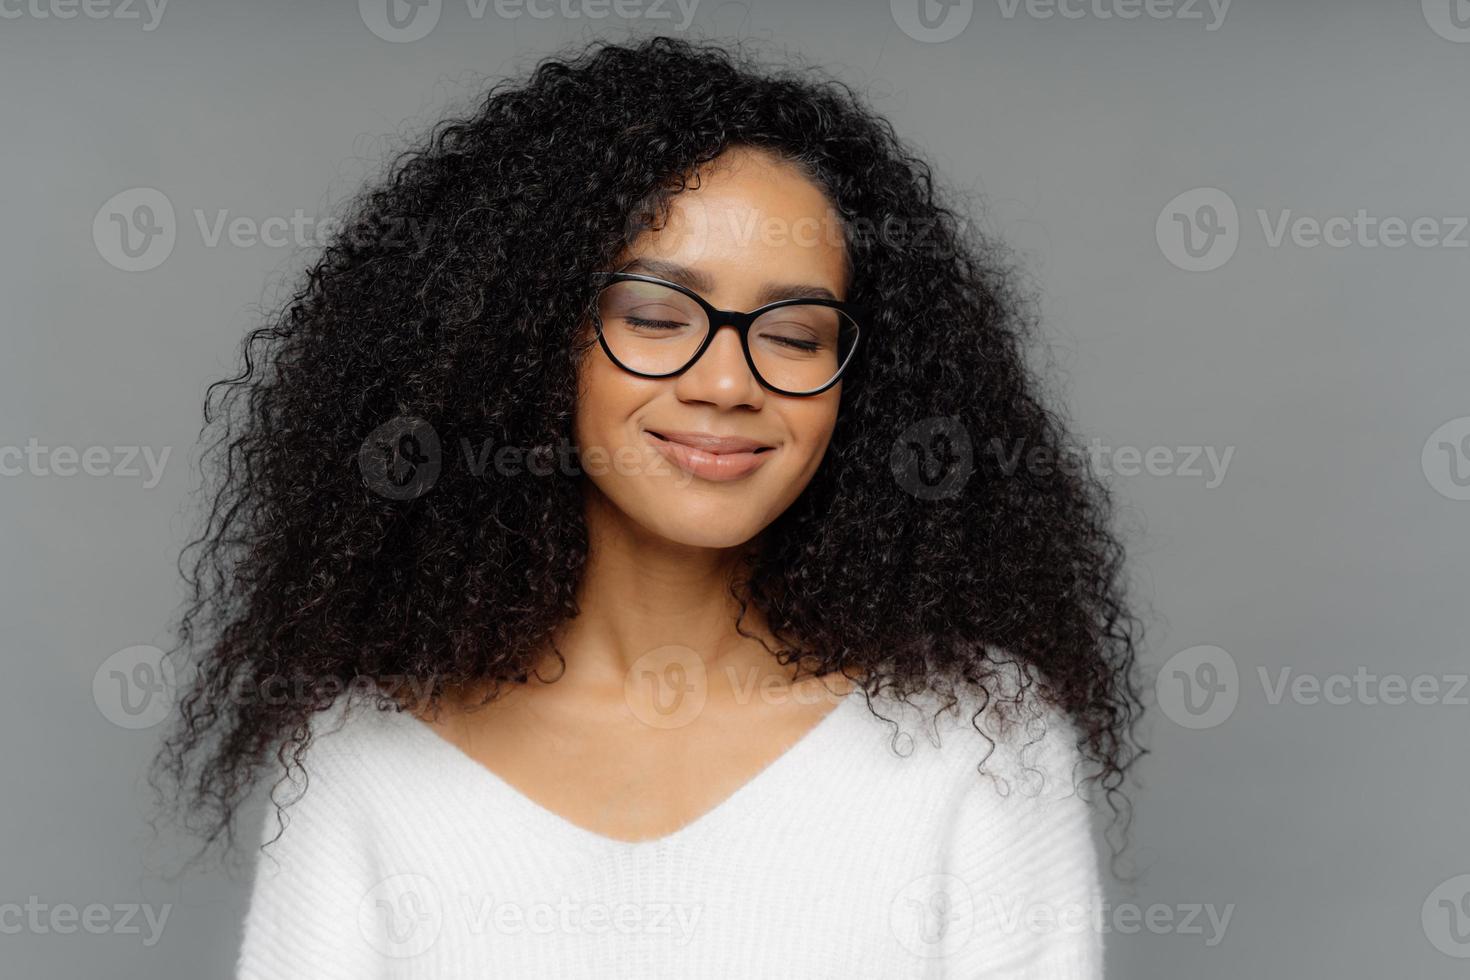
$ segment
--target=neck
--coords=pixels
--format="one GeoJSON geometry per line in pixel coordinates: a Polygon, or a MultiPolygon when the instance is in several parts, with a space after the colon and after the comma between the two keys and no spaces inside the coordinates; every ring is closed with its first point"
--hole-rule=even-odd
{"type": "Polygon", "coordinates": [[[578,589],[579,615],[556,630],[556,645],[567,665],[560,677],[554,655],[541,676],[558,676],[557,684],[620,689],[633,670],[676,663],[684,670],[702,667],[712,689],[764,681],[771,675],[789,679],[792,669],[778,664],[760,640],[777,649],[780,645],[770,633],[762,611],[748,603],[741,618],[741,603],[731,591],[746,561],[759,546],[758,539],[736,548],[722,549],[688,546],[654,535],[627,517],[602,495],[593,491],[586,496],[589,552],[578,589]]]}

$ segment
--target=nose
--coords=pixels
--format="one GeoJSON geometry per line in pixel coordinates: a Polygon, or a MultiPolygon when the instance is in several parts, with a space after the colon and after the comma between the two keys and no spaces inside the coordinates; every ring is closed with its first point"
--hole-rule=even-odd
{"type": "Polygon", "coordinates": [[[676,393],[682,400],[705,401],[726,408],[744,406],[759,408],[764,398],[764,390],[752,373],[744,355],[738,330],[733,325],[723,324],[718,326],[707,348],[694,364],[676,379],[676,393]]]}

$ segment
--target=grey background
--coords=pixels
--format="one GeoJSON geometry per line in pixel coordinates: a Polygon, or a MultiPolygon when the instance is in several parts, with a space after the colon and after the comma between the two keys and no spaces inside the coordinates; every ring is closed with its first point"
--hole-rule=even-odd
{"type": "MultiPolygon", "coordinates": [[[[1046,18],[991,1],[949,11],[970,21],[949,41],[922,41],[901,28],[913,4],[812,2],[697,5],[692,36],[758,38],[827,66],[865,92],[957,191],[985,204],[984,225],[1010,242],[1035,279],[1066,405],[1082,435],[1116,447],[1235,447],[1223,481],[1178,472],[1117,477],[1140,595],[1158,614],[1145,655],[1152,671],[1179,654],[1158,690],[1159,706],[1189,721],[1177,669],[1202,645],[1221,647],[1238,670],[1233,711],[1200,729],[1153,711],[1134,831],[1137,886],[1109,885],[1112,903],[1165,907],[1176,924],[1192,904],[1234,908],[1222,941],[1172,928],[1107,935],[1111,977],[1463,977],[1470,963],[1439,897],[1463,895],[1470,793],[1465,695],[1428,704],[1273,700],[1259,673],[1433,676],[1446,694],[1467,668],[1464,600],[1470,504],[1451,478],[1449,452],[1425,443],[1444,423],[1470,416],[1464,230],[1455,245],[1271,245],[1256,214],[1461,218],[1468,214],[1470,39],[1438,4],[1237,0],[1212,31],[1211,17],[1100,17],[1094,0],[1046,18]],[[1212,272],[1177,269],[1155,222],[1178,193],[1219,187],[1238,208],[1236,253],[1212,272]]],[[[115,725],[92,683],[111,654],[134,645],[163,645],[181,593],[173,561],[191,526],[192,463],[204,385],[232,368],[239,338],[304,260],[301,248],[207,244],[193,216],[322,216],[380,167],[387,153],[492,78],[521,71],[568,40],[678,29],[659,17],[472,16],[464,0],[447,0],[432,32],[410,43],[377,37],[355,5],[173,0],[151,31],[146,7],[62,20],[40,0],[0,18],[3,355],[0,359],[0,446],[168,447],[163,478],[22,473],[0,477],[5,684],[0,685],[0,902],[172,904],[158,943],[133,934],[0,933],[0,973],[17,977],[208,978],[230,975],[250,872],[160,878],[184,842],[148,837],[142,774],[160,730],[115,725]],[[93,240],[93,219],[113,196],[137,187],[160,190],[176,209],[176,247],[156,269],[121,271],[93,240]]]]}

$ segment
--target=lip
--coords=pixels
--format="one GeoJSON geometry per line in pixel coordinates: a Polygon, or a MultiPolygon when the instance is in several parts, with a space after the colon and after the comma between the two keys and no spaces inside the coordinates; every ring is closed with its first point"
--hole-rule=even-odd
{"type": "Polygon", "coordinates": [[[775,449],[757,441],[738,437],[719,437],[704,433],[681,431],[662,431],[644,430],[644,436],[667,459],[682,470],[700,478],[717,482],[731,481],[748,475],[763,465],[775,449]],[[757,453],[757,449],[767,450],[757,453]]]}
{"type": "Polygon", "coordinates": [[[701,432],[673,430],[645,430],[669,441],[716,455],[746,453],[763,448],[771,448],[767,444],[746,438],[730,436],[723,437],[701,432]]]}

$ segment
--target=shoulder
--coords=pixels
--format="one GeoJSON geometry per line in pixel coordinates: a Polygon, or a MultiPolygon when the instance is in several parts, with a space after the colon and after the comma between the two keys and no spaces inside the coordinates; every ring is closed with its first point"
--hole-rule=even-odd
{"type": "Polygon", "coordinates": [[[1065,711],[1041,696],[1039,684],[1028,681],[1022,668],[1012,661],[998,664],[994,673],[975,683],[948,683],[902,698],[886,693],[871,700],[874,724],[886,724],[887,739],[896,755],[915,760],[915,765],[943,775],[946,779],[970,783],[983,782],[990,792],[1003,798],[1056,800],[1078,793],[1089,771],[1080,749],[1079,730],[1065,711]]]}
{"type": "Polygon", "coordinates": [[[371,703],[351,704],[341,697],[329,707],[312,715],[295,737],[288,737],[268,759],[291,762],[272,782],[260,829],[260,849],[236,967],[238,978],[258,978],[306,975],[361,976],[377,975],[358,915],[381,875],[376,846],[395,805],[391,764],[381,753],[394,751],[393,725],[371,703]]]}
{"type": "Polygon", "coordinates": [[[881,781],[891,810],[909,820],[904,832],[913,844],[898,875],[905,904],[895,921],[927,955],[946,957],[945,976],[1030,977],[1101,977],[1102,935],[1089,927],[1088,915],[1101,903],[1100,870],[1077,727],[1062,710],[1042,696],[1043,684],[1016,664],[1001,664],[976,683],[937,684],[904,699],[886,695],[872,699],[874,721],[867,727],[885,751],[865,755],[874,780],[881,781]]]}
{"type": "Polygon", "coordinates": [[[949,783],[934,811],[940,840],[937,885],[960,924],[951,966],[954,976],[1034,977],[1038,976],[1101,977],[1103,970],[1103,937],[1090,923],[1103,898],[1086,765],[1078,744],[1078,729],[1065,712],[1039,696],[1039,685],[1020,683],[1020,674],[1009,669],[980,685],[925,696],[925,707],[937,712],[933,730],[939,744],[925,743],[949,783]]]}
{"type": "Polygon", "coordinates": [[[283,737],[268,754],[267,764],[276,767],[268,782],[269,790],[261,839],[266,855],[290,856],[302,848],[321,848],[324,840],[359,844],[370,832],[369,822],[395,794],[394,772],[413,771],[406,765],[411,748],[403,732],[404,720],[364,699],[341,695],[326,708],[311,715],[300,729],[283,737]]]}
{"type": "Polygon", "coordinates": [[[375,754],[391,747],[391,725],[375,705],[361,698],[340,695],[327,707],[311,714],[297,731],[286,735],[280,747],[284,760],[290,763],[286,779],[299,788],[303,780],[338,791],[370,774],[364,763],[375,754]]]}

